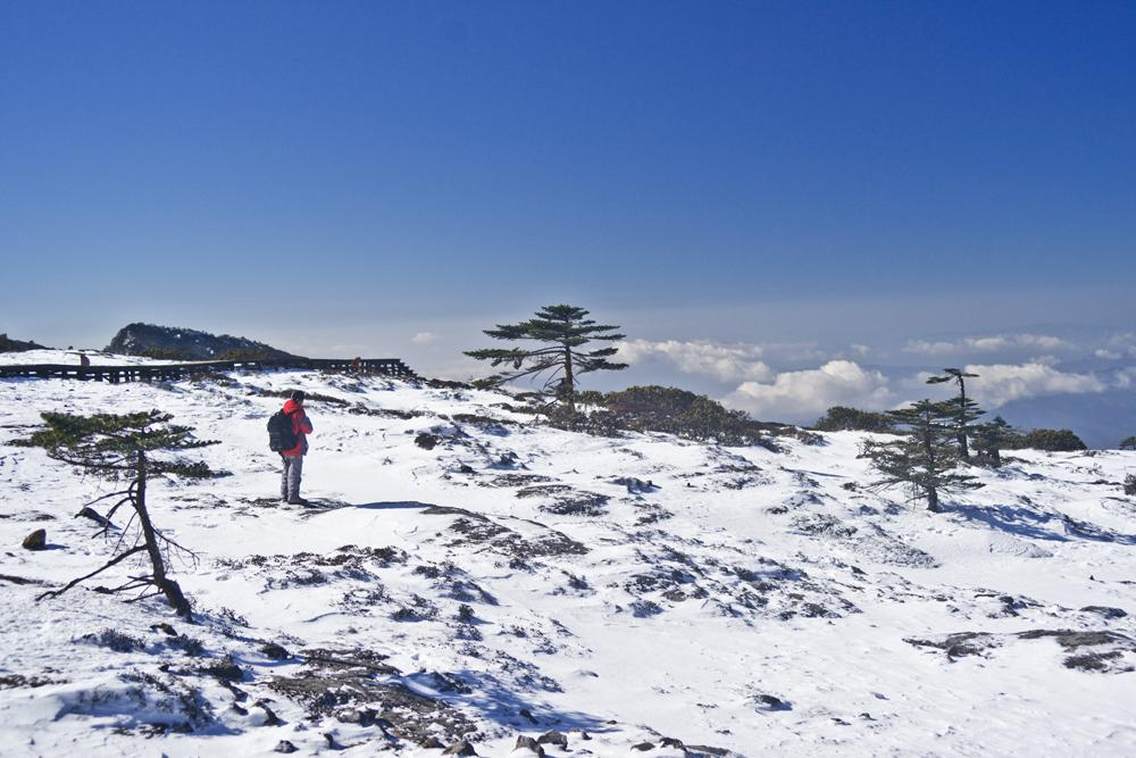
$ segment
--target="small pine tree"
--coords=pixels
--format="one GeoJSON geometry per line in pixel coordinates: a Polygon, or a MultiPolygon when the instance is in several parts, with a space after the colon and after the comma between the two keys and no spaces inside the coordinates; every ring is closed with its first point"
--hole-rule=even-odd
{"type": "Polygon", "coordinates": [[[1120,444],[1120,450],[1136,450],[1136,435],[1125,438],[1120,444]]]}
{"type": "Polygon", "coordinates": [[[935,402],[925,399],[904,408],[892,411],[888,414],[904,435],[901,440],[885,443],[865,442],[861,454],[870,459],[873,466],[883,477],[871,485],[877,488],[886,488],[901,484],[910,486],[913,499],[925,499],[929,510],[933,512],[942,512],[941,496],[952,492],[978,488],[984,485],[974,481],[975,477],[954,472],[961,461],[960,450],[955,444],[957,404],[951,402],[935,402]]]}
{"type": "Polygon", "coordinates": [[[129,582],[105,592],[142,591],[136,599],[162,594],[177,613],[187,619],[191,618],[191,606],[177,582],[169,578],[166,565],[169,551],[175,549],[194,557],[194,553],[165,536],[152,522],[147,503],[147,484],[154,476],[171,475],[200,479],[216,475],[204,462],[185,460],[176,456],[180,452],[204,447],[217,442],[194,439],[190,427],[171,425],[172,415],[154,410],[124,415],[102,414],[83,416],[61,413],[42,413],[44,426],[16,445],[44,448],[49,457],[112,480],[127,480],[126,489],[104,495],[87,504],[80,515],[91,515],[104,526],[100,533],[105,538],[113,524],[112,519],[121,506],[129,504],[133,512],[114,549],[117,554],[99,569],[75,580],[60,589],[43,593],[36,600],[57,596],[136,554],[147,553],[152,573],[142,576],[132,576],[129,582]],[[105,516],[99,516],[90,509],[95,502],[119,498],[105,516]],[[127,539],[133,527],[142,542],[119,553],[119,548],[133,541],[127,539]]]}
{"type": "Polygon", "coordinates": [[[959,390],[959,395],[955,403],[955,411],[956,437],[961,457],[964,462],[969,460],[968,434],[974,421],[985,413],[972,401],[966,397],[965,378],[977,378],[979,374],[969,373],[957,368],[945,368],[942,375],[929,377],[926,381],[930,384],[936,384],[953,381],[957,383],[959,390]]]}
{"type": "Polygon", "coordinates": [[[577,376],[599,370],[622,370],[628,365],[607,360],[619,350],[613,346],[589,350],[583,348],[593,341],[611,342],[624,339],[625,335],[618,333],[619,326],[601,325],[588,318],[589,311],[570,305],[552,305],[540,309],[532,319],[516,324],[498,325],[496,329],[485,330],[485,334],[495,339],[511,341],[529,340],[541,343],[541,347],[530,349],[518,346],[504,349],[481,349],[464,352],[477,360],[488,360],[494,368],[505,364],[512,368],[482,380],[483,385],[494,386],[525,377],[549,374],[544,388],[551,391],[566,404],[570,415],[575,415],[577,376]]]}
{"type": "Polygon", "coordinates": [[[975,426],[973,437],[977,453],[976,457],[979,463],[995,467],[1002,466],[1001,450],[1014,448],[1020,444],[1021,435],[1007,422],[999,415],[987,423],[975,426]]]}

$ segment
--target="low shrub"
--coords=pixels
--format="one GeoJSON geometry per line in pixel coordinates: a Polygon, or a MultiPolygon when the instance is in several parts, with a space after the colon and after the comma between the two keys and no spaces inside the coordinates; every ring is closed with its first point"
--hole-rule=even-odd
{"type": "Polygon", "coordinates": [[[1021,447],[1044,451],[1067,452],[1086,450],[1087,446],[1075,433],[1067,429],[1043,429],[1033,429],[1024,435],[1021,443],[1021,447]]]}
{"type": "Polygon", "coordinates": [[[817,431],[862,431],[882,433],[895,432],[895,422],[885,413],[866,411],[850,407],[840,406],[829,407],[824,416],[817,420],[813,427],[817,431]]]}

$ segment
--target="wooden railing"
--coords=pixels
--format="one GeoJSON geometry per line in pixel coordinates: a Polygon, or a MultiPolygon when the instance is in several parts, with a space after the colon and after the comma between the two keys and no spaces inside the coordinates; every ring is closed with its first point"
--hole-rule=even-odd
{"type": "Polygon", "coordinates": [[[255,371],[275,369],[303,369],[345,373],[376,374],[401,378],[419,378],[402,360],[393,358],[375,359],[312,359],[299,357],[283,359],[212,361],[205,361],[170,364],[120,365],[93,365],[85,366],[70,364],[0,365],[0,378],[55,378],[94,381],[107,381],[114,384],[125,382],[172,380],[203,373],[233,371],[255,371]]]}

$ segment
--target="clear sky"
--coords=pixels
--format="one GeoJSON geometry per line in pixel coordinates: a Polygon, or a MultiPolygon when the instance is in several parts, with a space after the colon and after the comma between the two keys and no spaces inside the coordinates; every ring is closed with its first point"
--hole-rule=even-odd
{"type": "MultiPolygon", "coordinates": [[[[909,344],[1000,335],[1085,336],[1078,357],[1093,357],[1135,327],[1131,291],[1136,276],[1136,4],[1128,2],[282,2],[4,2],[0,2],[0,250],[3,257],[0,331],[43,342],[102,346],[126,321],[141,320],[243,334],[307,353],[399,354],[439,372],[493,320],[522,317],[544,303],[566,301],[621,319],[633,338],[710,344],[818,342],[812,358],[766,362],[774,373],[818,367],[840,355],[891,373],[919,362],[909,344]]],[[[1072,360],[1039,347],[1036,352],[980,354],[988,361],[1072,360]]],[[[1088,373],[1128,368],[1122,358],[1074,368],[1088,373]]]]}

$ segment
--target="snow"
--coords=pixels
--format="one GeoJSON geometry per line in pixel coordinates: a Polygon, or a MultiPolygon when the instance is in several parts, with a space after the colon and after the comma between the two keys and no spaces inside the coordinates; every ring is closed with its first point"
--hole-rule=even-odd
{"type": "Polygon", "coordinates": [[[108,365],[120,366],[127,365],[164,365],[190,362],[186,361],[159,360],[141,356],[121,355],[92,350],[73,350],[36,349],[27,351],[11,352],[0,352],[0,365],[36,365],[45,364],[78,366],[80,363],[79,354],[85,355],[95,366],[108,365]]]}
{"type": "Polygon", "coordinates": [[[1136,464],[1135,452],[1019,453],[1001,471],[977,471],[987,487],[950,500],[950,512],[936,515],[904,502],[902,491],[872,494],[858,433],[825,434],[822,446],[779,437],[784,452],[700,444],[658,434],[603,438],[548,429],[497,406],[512,399],[495,392],[440,390],[384,379],[278,371],[230,374],[231,383],[183,381],[151,385],[20,379],[0,382],[0,503],[0,754],[21,756],[81,751],[101,755],[269,754],[285,738],[306,754],[329,750],[327,734],[349,754],[440,755],[357,717],[359,688],[375,687],[451,707],[420,728],[449,742],[445,720],[467,720],[479,755],[511,755],[519,734],[566,733],[568,751],[545,744],[548,755],[624,755],[648,741],[647,756],[684,755],[663,736],[749,755],[1131,755],[1136,748],[1136,673],[1135,620],[1081,609],[1097,605],[1136,613],[1136,503],[1119,485],[1136,464]],[[102,565],[112,550],[75,511],[111,486],[10,442],[31,430],[42,411],[123,412],[161,408],[217,444],[199,456],[233,475],[199,484],[154,482],[149,500],[156,524],[201,555],[197,565],[175,563],[175,576],[195,604],[198,624],[186,624],[157,599],[134,604],[90,590],[131,573],[129,564],[59,598],[34,603],[34,596],[102,565]],[[303,485],[312,508],[278,504],[278,464],[267,448],[264,424],[281,400],[268,394],[294,388],[338,399],[307,403],[315,427],[303,485]],[[336,689],[344,702],[319,713],[285,684],[319,668],[319,651],[388,656],[336,689]],[[1113,632],[1114,641],[1067,649],[1059,637],[1020,634],[1034,630],[1113,632]],[[556,514],[556,502],[588,495],[599,515],[556,514]],[[118,653],[97,639],[108,628],[137,639],[139,647],[118,653]],[[244,672],[233,684],[201,671],[230,657],[244,672]],[[205,647],[198,657],[153,625],[162,621],[205,647]],[[47,528],[49,550],[26,552],[18,544],[34,528],[47,528]],[[1066,658],[1101,652],[1103,671],[1066,667],[1066,658]],[[935,646],[962,632],[989,633],[952,652],[935,646]],[[651,481],[657,487],[631,493],[619,476],[651,481]],[[432,451],[413,443],[421,431],[439,435],[432,451]],[[293,654],[278,661],[261,650],[270,641],[293,654]],[[273,727],[260,701],[284,723],[273,727]]]}

